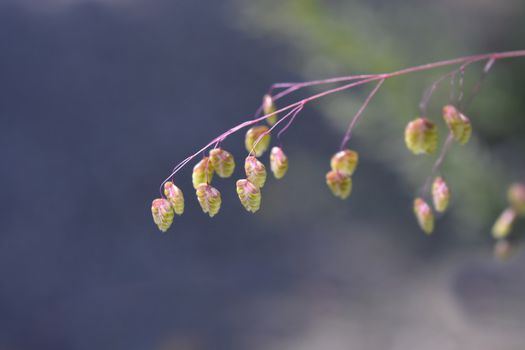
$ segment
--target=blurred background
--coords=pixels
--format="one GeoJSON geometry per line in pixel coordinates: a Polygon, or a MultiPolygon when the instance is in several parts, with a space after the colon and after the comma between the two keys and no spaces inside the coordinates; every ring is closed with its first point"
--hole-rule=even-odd
{"type": "MultiPolygon", "coordinates": [[[[363,116],[349,147],[360,151],[361,163],[354,177],[354,194],[344,202],[332,196],[323,182],[330,156],[338,149],[345,127],[369,90],[365,88],[331,96],[307,106],[284,136],[283,145],[290,159],[290,169],[283,181],[270,180],[264,188],[262,208],[255,216],[242,209],[235,192],[235,179],[243,176],[239,166],[232,179],[213,181],[224,197],[220,214],[211,220],[200,211],[191,187],[191,164],[175,178],[187,197],[185,214],[163,235],[151,221],[150,201],[158,195],[158,186],[175,164],[230,127],[250,118],[271,82],[299,81],[351,74],[384,72],[433,61],[484,52],[524,49],[524,1],[457,0],[421,1],[264,0],[194,1],[170,0],[0,0],[0,137],[2,158],[0,197],[0,350],[50,349],[277,350],[408,349],[523,349],[525,338],[525,255],[520,249],[505,263],[493,259],[490,227],[504,206],[507,185],[524,177],[525,123],[525,59],[497,61],[467,112],[474,124],[474,140],[465,147],[454,146],[442,169],[454,195],[450,211],[438,220],[436,232],[428,238],[418,229],[412,214],[412,200],[435,158],[412,157],[403,145],[403,126],[417,115],[421,94],[444,70],[413,74],[387,81],[363,116]]],[[[440,108],[449,98],[449,85],[444,84],[431,99],[428,117],[438,121],[440,108]]],[[[241,162],[245,155],[242,132],[223,143],[241,162]]],[[[465,88],[477,83],[482,63],[465,72],[465,88]]],[[[291,97],[286,103],[316,92],[314,88],[291,97]]],[[[523,222],[514,231],[516,238],[525,231],[523,222]]]]}

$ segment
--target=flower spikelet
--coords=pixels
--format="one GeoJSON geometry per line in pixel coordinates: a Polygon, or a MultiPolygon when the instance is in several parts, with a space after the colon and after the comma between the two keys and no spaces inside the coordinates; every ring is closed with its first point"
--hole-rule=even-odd
{"type": "Polygon", "coordinates": [[[510,234],[511,230],[516,218],[516,211],[512,208],[506,208],[498,218],[494,224],[492,228],[492,236],[496,239],[501,239],[505,238],[510,234]]]}
{"type": "Polygon", "coordinates": [[[273,174],[276,179],[281,179],[286,173],[288,169],[288,158],[280,147],[273,147],[270,154],[270,166],[273,174]]]}
{"type": "Polygon", "coordinates": [[[246,134],[245,139],[245,146],[248,152],[254,152],[255,156],[259,157],[268,149],[270,142],[271,137],[270,136],[268,127],[262,125],[260,126],[256,126],[249,129],[246,134]],[[254,146],[259,137],[261,138],[255,147],[254,146]]]}
{"type": "Polygon", "coordinates": [[[235,167],[235,161],[233,155],[229,152],[220,148],[216,148],[211,150],[209,154],[210,159],[214,170],[220,178],[225,178],[229,177],[233,174],[235,167]]]}
{"type": "Polygon", "coordinates": [[[438,176],[435,179],[432,185],[432,195],[434,206],[437,212],[444,212],[447,208],[449,204],[450,196],[450,192],[448,187],[446,183],[442,177],[438,176]]]}
{"type": "Polygon", "coordinates": [[[196,194],[200,205],[204,213],[208,213],[209,216],[212,217],[218,213],[220,209],[221,203],[221,195],[219,191],[215,188],[205,183],[201,183],[196,190],[196,194]]]}
{"type": "Polygon", "coordinates": [[[330,162],[332,170],[337,171],[344,175],[351,176],[354,172],[358,164],[358,153],[354,151],[349,149],[344,150],[340,151],[333,155],[330,162]]]}
{"type": "Polygon", "coordinates": [[[460,112],[452,105],[447,105],[443,107],[442,112],[444,120],[455,139],[461,144],[465,144],[469,141],[472,131],[472,127],[469,118],[460,112]]]}
{"type": "Polygon", "coordinates": [[[428,204],[421,198],[416,198],[414,201],[414,212],[420,227],[426,234],[430,234],[433,232],[434,224],[434,218],[432,210],[428,204]]]}
{"type": "Polygon", "coordinates": [[[165,232],[169,229],[173,221],[174,215],[173,209],[169,201],[163,198],[160,198],[153,200],[151,208],[153,219],[155,223],[158,227],[160,231],[165,232]]]}
{"type": "Polygon", "coordinates": [[[431,121],[425,118],[417,118],[408,124],[405,130],[405,141],[407,148],[415,154],[428,154],[433,153],[437,149],[438,137],[438,133],[436,125],[431,121]]]}
{"type": "MultiPolygon", "coordinates": [[[[263,101],[262,103],[264,115],[270,114],[275,112],[276,111],[276,107],[274,102],[272,96],[268,94],[267,94],[263,96],[263,101]]],[[[267,118],[266,121],[270,126],[274,125],[277,121],[277,114],[273,114],[273,115],[267,118]]]]}
{"type": "Polygon", "coordinates": [[[335,170],[330,170],[326,175],[326,183],[329,188],[334,195],[342,199],[346,199],[350,196],[352,189],[352,180],[350,176],[345,175],[340,172],[335,170]]]}
{"type": "Polygon", "coordinates": [[[263,187],[265,183],[267,175],[266,170],[264,164],[259,161],[256,157],[252,156],[248,156],[245,161],[245,170],[247,178],[250,182],[259,188],[263,187]]]}
{"type": "Polygon", "coordinates": [[[171,205],[176,215],[182,215],[184,211],[184,198],[183,193],[173,182],[169,181],[164,184],[164,194],[167,198],[171,205]]]}
{"type": "Polygon", "coordinates": [[[209,157],[205,157],[195,165],[193,169],[192,178],[193,187],[196,189],[202,183],[209,183],[212,181],[214,169],[209,157]]]}
{"type": "Polygon", "coordinates": [[[260,207],[261,200],[261,196],[260,189],[256,185],[252,184],[249,180],[245,179],[241,179],[236,182],[236,190],[240,200],[245,209],[250,212],[255,213],[260,207]]]}

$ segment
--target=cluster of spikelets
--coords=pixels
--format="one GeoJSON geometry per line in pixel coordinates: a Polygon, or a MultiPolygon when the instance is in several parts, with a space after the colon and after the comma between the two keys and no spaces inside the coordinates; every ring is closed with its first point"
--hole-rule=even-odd
{"type": "MultiPolygon", "coordinates": [[[[263,125],[251,127],[247,132],[245,138],[245,147],[250,154],[245,158],[244,167],[246,178],[240,179],[236,182],[236,189],[240,202],[247,211],[254,213],[261,207],[261,190],[265,183],[267,177],[266,166],[257,158],[264,154],[269,148],[271,139],[269,127],[263,125]]],[[[214,148],[194,166],[192,174],[192,181],[196,196],[202,210],[211,217],[215,216],[219,211],[222,203],[220,191],[211,185],[214,174],[222,178],[230,178],[235,170],[235,160],[231,153],[221,148],[214,148]]],[[[184,210],[184,194],[172,181],[166,181],[163,190],[165,198],[158,198],[153,200],[151,209],[154,222],[162,232],[166,232],[173,222],[174,214],[181,215],[184,210]]],[[[282,179],[288,170],[288,158],[280,147],[273,147],[270,152],[270,167],[275,179],[282,179]]],[[[275,112],[276,108],[271,96],[265,95],[263,99],[263,110],[266,115],[275,112]]],[[[266,120],[269,125],[275,124],[277,120],[276,115],[272,115],[266,120]]]]}
{"type": "Polygon", "coordinates": [[[509,240],[513,226],[519,217],[525,217],[525,185],[520,183],[514,183],[509,188],[507,194],[508,206],[500,215],[492,227],[492,236],[496,241],[494,253],[498,258],[507,259],[511,252],[511,246],[509,240]]]}
{"type": "MultiPolygon", "coordinates": [[[[405,142],[408,149],[415,154],[432,154],[437,150],[438,142],[438,129],[435,123],[425,117],[420,117],[410,122],[405,129],[405,142]]],[[[459,144],[463,145],[467,143],[470,138],[472,130],[471,124],[469,119],[455,107],[451,105],[445,105],[442,110],[443,119],[447,126],[450,133],[459,144]]],[[[447,184],[440,175],[434,179],[431,189],[432,202],[435,210],[440,213],[446,212],[450,199],[450,191],[447,184]]],[[[419,225],[426,234],[431,234],[434,229],[434,214],[430,205],[423,198],[419,197],[414,200],[414,207],[413,209],[419,225]]]]}
{"type": "Polygon", "coordinates": [[[358,153],[349,149],[340,151],[333,155],[330,162],[331,170],[326,175],[326,184],[334,195],[342,199],[346,199],[350,196],[352,189],[352,176],[358,164],[358,153]]]}

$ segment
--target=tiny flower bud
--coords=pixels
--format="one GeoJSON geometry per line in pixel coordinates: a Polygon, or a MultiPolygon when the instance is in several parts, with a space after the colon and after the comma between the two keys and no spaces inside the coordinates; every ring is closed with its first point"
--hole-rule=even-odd
{"type": "Polygon", "coordinates": [[[260,207],[261,200],[261,196],[260,189],[256,186],[246,179],[239,179],[236,184],[236,190],[240,200],[245,209],[250,212],[255,213],[260,207]]]}
{"type": "Polygon", "coordinates": [[[259,157],[268,149],[270,142],[270,136],[268,127],[264,126],[256,126],[249,129],[246,134],[245,139],[245,146],[248,152],[254,152],[255,156],[259,157]],[[254,146],[257,141],[263,134],[266,134],[259,140],[254,149],[254,146]]]}
{"type": "Polygon", "coordinates": [[[164,193],[173,208],[174,212],[178,215],[182,215],[184,211],[184,198],[183,193],[173,182],[169,181],[164,184],[164,193]]]}
{"type": "Polygon", "coordinates": [[[213,177],[214,169],[209,157],[205,157],[197,163],[193,168],[192,179],[193,186],[195,189],[202,183],[210,183],[213,177]]]}
{"type": "Polygon", "coordinates": [[[352,176],[358,164],[358,153],[349,149],[347,149],[342,151],[338,152],[332,156],[330,164],[332,170],[338,171],[344,175],[352,176]]]}
{"type": "Polygon", "coordinates": [[[511,205],[520,216],[525,216],[525,185],[519,183],[515,183],[509,188],[508,193],[508,200],[511,205]]]}
{"type": "Polygon", "coordinates": [[[210,151],[210,157],[211,163],[215,172],[216,172],[219,177],[224,178],[230,177],[233,173],[235,168],[235,163],[233,155],[229,152],[220,148],[216,148],[210,151]]]}
{"type": "Polygon", "coordinates": [[[460,112],[452,105],[447,105],[443,107],[443,117],[449,129],[452,133],[455,139],[462,145],[467,143],[471,136],[472,128],[469,118],[464,115],[460,112]]]}
{"type": "Polygon", "coordinates": [[[163,198],[160,198],[153,200],[151,208],[153,219],[155,223],[158,227],[160,231],[165,232],[169,229],[173,221],[174,215],[173,209],[169,201],[163,198]]]}
{"type": "Polygon", "coordinates": [[[495,243],[493,253],[494,253],[494,257],[502,261],[508,260],[511,256],[513,252],[513,248],[511,243],[508,240],[504,239],[498,239],[495,243]]]}
{"type": "Polygon", "coordinates": [[[511,208],[508,208],[502,212],[502,213],[496,221],[492,229],[492,235],[495,239],[499,239],[506,238],[509,234],[516,218],[516,214],[515,210],[511,208]]]}
{"type": "Polygon", "coordinates": [[[351,194],[352,188],[352,180],[350,176],[342,174],[342,173],[335,170],[330,170],[326,175],[326,184],[330,189],[334,196],[338,197],[342,199],[346,199],[351,194]]]}
{"type": "Polygon", "coordinates": [[[265,183],[267,175],[266,170],[264,164],[259,161],[256,157],[252,156],[248,156],[245,161],[245,170],[247,178],[250,182],[259,188],[263,187],[265,183]]]}
{"type": "Polygon", "coordinates": [[[426,118],[417,118],[408,124],[405,130],[405,141],[407,148],[415,154],[428,154],[436,151],[438,140],[438,133],[436,125],[426,118]]]}
{"type": "Polygon", "coordinates": [[[416,198],[414,201],[414,212],[416,216],[418,223],[420,227],[426,234],[430,234],[433,232],[434,224],[434,218],[432,210],[428,204],[421,198],[416,198]]]}
{"type": "Polygon", "coordinates": [[[280,147],[273,147],[270,154],[270,163],[271,169],[276,179],[281,179],[286,173],[288,169],[288,159],[286,155],[280,147]]]}
{"type": "Polygon", "coordinates": [[[208,213],[211,218],[218,213],[220,209],[221,203],[221,195],[219,191],[213,187],[205,183],[201,183],[196,190],[196,194],[200,205],[204,213],[208,213]]]}
{"type": "MultiPolygon", "coordinates": [[[[273,100],[271,95],[267,94],[263,96],[263,109],[264,115],[266,115],[272,113],[276,111],[276,108],[273,100]]],[[[266,119],[266,122],[271,126],[275,124],[277,120],[277,114],[274,114],[266,119]]]]}
{"type": "Polygon", "coordinates": [[[447,209],[449,202],[450,196],[450,192],[446,183],[442,177],[438,176],[434,181],[432,187],[432,194],[434,206],[437,212],[443,212],[447,209]]]}

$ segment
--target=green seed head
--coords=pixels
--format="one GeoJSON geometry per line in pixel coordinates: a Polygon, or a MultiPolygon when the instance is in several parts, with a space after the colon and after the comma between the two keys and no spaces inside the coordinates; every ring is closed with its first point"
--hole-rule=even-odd
{"type": "Polygon", "coordinates": [[[288,169],[288,159],[286,155],[280,147],[273,147],[270,154],[270,163],[271,169],[273,174],[276,179],[281,179],[286,173],[288,169]]]}
{"type": "Polygon", "coordinates": [[[236,190],[240,200],[245,209],[250,212],[255,213],[260,207],[261,200],[261,196],[260,189],[256,186],[246,179],[241,179],[236,182],[236,190]]]}
{"type": "Polygon", "coordinates": [[[350,196],[352,189],[352,180],[350,176],[342,174],[341,172],[334,170],[330,170],[326,175],[326,183],[329,188],[333,194],[335,196],[342,199],[346,199],[350,196]]]}
{"type": "Polygon", "coordinates": [[[169,181],[164,184],[164,194],[167,198],[173,208],[174,212],[178,215],[182,215],[184,211],[184,198],[183,193],[173,182],[169,181]]]}
{"type": "Polygon", "coordinates": [[[438,176],[434,181],[432,187],[432,194],[434,206],[437,212],[444,212],[447,208],[449,204],[450,196],[450,192],[448,187],[446,183],[442,177],[438,176]]]}
{"type": "Polygon", "coordinates": [[[192,178],[193,187],[196,189],[200,184],[205,183],[211,183],[213,176],[214,169],[209,157],[205,157],[195,165],[193,169],[192,178]]]}
{"type": "Polygon", "coordinates": [[[465,144],[469,141],[472,131],[472,127],[469,118],[457,110],[453,105],[447,105],[443,107],[443,117],[449,129],[453,135],[456,140],[461,144],[465,144]]]}
{"type": "Polygon", "coordinates": [[[201,183],[196,189],[196,193],[198,201],[204,213],[208,213],[209,216],[212,217],[216,215],[219,212],[221,204],[221,195],[219,191],[213,187],[205,183],[201,183]]]}
{"type": "Polygon", "coordinates": [[[428,235],[432,233],[434,228],[434,218],[432,210],[428,204],[421,198],[416,198],[414,201],[414,213],[417,219],[419,225],[422,230],[428,235]]]}
{"type": "Polygon", "coordinates": [[[235,167],[235,163],[233,155],[229,152],[220,148],[216,148],[211,150],[209,154],[210,159],[214,170],[220,178],[225,178],[229,177],[233,174],[235,167]]]}
{"type": "Polygon", "coordinates": [[[248,156],[245,161],[245,170],[247,178],[250,182],[259,188],[261,188],[264,186],[267,176],[266,170],[264,164],[259,161],[256,157],[252,156],[248,156]]]}
{"type": "Polygon", "coordinates": [[[503,211],[494,224],[492,228],[492,236],[496,239],[502,239],[508,237],[511,231],[516,218],[516,211],[512,208],[508,208],[503,211]]]}
{"type": "Polygon", "coordinates": [[[259,157],[268,149],[270,142],[271,137],[268,132],[270,128],[260,125],[262,126],[256,126],[249,129],[246,134],[245,139],[245,146],[248,152],[254,152],[255,156],[259,157]],[[257,139],[259,141],[256,145],[257,139]]]}
{"type": "MultiPolygon", "coordinates": [[[[276,111],[276,108],[272,96],[267,94],[263,96],[263,104],[262,102],[264,115],[266,115],[272,113],[276,111]]],[[[274,125],[277,121],[277,114],[274,114],[266,119],[266,121],[270,126],[274,125]]]]}
{"type": "Polygon", "coordinates": [[[336,153],[332,156],[330,164],[331,164],[331,170],[338,171],[344,175],[352,176],[358,164],[358,153],[350,149],[346,149],[336,153]]]}
{"type": "Polygon", "coordinates": [[[163,198],[160,198],[153,200],[151,208],[153,219],[155,223],[158,227],[160,231],[165,232],[169,229],[173,221],[174,215],[173,209],[169,201],[163,198]]]}
{"type": "Polygon", "coordinates": [[[436,125],[426,118],[417,118],[408,124],[405,130],[405,141],[407,148],[415,154],[427,154],[434,153],[437,148],[438,138],[438,133],[436,125]]]}

